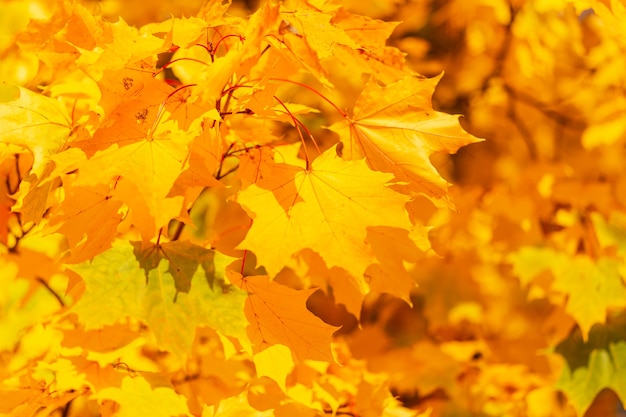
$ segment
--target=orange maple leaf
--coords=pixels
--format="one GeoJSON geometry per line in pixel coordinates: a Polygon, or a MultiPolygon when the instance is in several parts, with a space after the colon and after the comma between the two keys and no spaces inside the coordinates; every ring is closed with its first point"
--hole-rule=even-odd
{"type": "Polygon", "coordinates": [[[337,328],[325,323],[306,308],[306,300],[318,289],[295,290],[273,281],[267,276],[251,276],[243,277],[239,274],[232,271],[226,271],[232,284],[248,292],[244,311],[250,323],[247,330],[249,338],[257,352],[261,351],[272,345],[279,344],[287,346],[291,351],[295,360],[311,359],[315,360],[332,361],[333,357],[330,348],[332,337],[337,328]]]}
{"type": "Polygon", "coordinates": [[[117,230],[117,226],[121,221],[122,215],[118,212],[123,202],[112,197],[111,191],[106,184],[94,187],[67,187],[65,199],[61,206],[51,214],[51,226],[58,225],[58,231],[66,238],[71,254],[64,262],[76,263],[91,259],[103,251],[109,248],[117,230]]]}

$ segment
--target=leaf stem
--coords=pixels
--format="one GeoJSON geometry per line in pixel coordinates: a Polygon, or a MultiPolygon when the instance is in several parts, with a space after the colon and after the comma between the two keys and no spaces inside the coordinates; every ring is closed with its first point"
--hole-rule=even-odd
{"type": "Polygon", "coordinates": [[[177,62],[182,61],[190,61],[202,64],[208,66],[209,66],[209,64],[199,59],[188,57],[183,57],[172,60],[165,64],[155,72],[151,73],[154,78],[166,69],[170,67],[169,66],[177,62]]]}
{"type": "Polygon", "coordinates": [[[293,84],[305,88],[318,96],[328,103],[344,118],[348,119],[347,113],[341,109],[333,102],[324,95],[314,88],[306,84],[297,81],[281,78],[270,77],[269,80],[284,82],[293,84]]]}
{"type": "Polygon", "coordinates": [[[171,92],[166,98],[160,105],[158,110],[157,115],[152,125],[146,134],[147,138],[151,138],[154,131],[158,125],[163,115],[165,108],[166,104],[171,97],[183,89],[196,86],[198,84],[188,84],[180,87],[171,92]]]}
{"type": "Polygon", "coordinates": [[[223,41],[227,38],[232,37],[238,37],[242,43],[245,39],[244,35],[230,34],[229,35],[221,36],[223,37],[219,40],[218,41],[213,48],[212,55],[216,52],[222,42],[223,41]]]}
{"type": "Polygon", "coordinates": [[[303,133],[301,129],[304,129],[314,143],[317,150],[321,155],[321,152],[317,144],[308,128],[298,119],[291,112],[283,102],[278,97],[274,96],[274,97],[281,105],[285,110],[286,114],[288,114],[294,123],[300,137],[304,154],[305,154],[306,169],[309,170],[310,160],[306,146],[303,133]]]}

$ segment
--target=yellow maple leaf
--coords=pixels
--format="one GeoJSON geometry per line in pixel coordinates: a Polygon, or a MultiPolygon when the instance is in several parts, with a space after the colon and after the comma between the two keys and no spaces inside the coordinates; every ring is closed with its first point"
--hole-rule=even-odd
{"type": "Polygon", "coordinates": [[[181,395],[177,394],[171,387],[162,386],[153,388],[143,377],[136,375],[133,378],[128,376],[123,379],[120,387],[108,387],[99,391],[97,395],[100,400],[111,400],[119,404],[119,410],[115,415],[119,417],[133,417],[141,415],[148,415],[156,417],[166,417],[184,415],[189,415],[186,399],[181,395]]]}
{"type": "Polygon", "coordinates": [[[344,31],[333,24],[332,21],[334,14],[321,12],[310,6],[305,2],[298,2],[292,10],[283,10],[282,15],[292,26],[287,33],[304,38],[306,42],[320,60],[334,56],[334,48],[338,45],[344,45],[355,49],[359,47],[344,31]]]}
{"type": "Polygon", "coordinates": [[[289,348],[281,344],[277,344],[268,347],[264,350],[255,354],[253,358],[258,377],[266,376],[272,379],[280,386],[283,391],[286,391],[286,379],[289,374],[294,369],[294,363],[291,357],[291,352],[289,348]]]}
{"type": "Polygon", "coordinates": [[[367,267],[375,261],[375,256],[366,241],[368,226],[388,226],[407,230],[412,227],[405,208],[408,197],[394,191],[386,185],[392,175],[370,170],[363,160],[346,161],[337,156],[334,146],[315,159],[309,169],[277,164],[276,171],[281,171],[282,183],[273,182],[272,188],[265,189],[253,184],[238,194],[237,200],[254,219],[252,226],[239,248],[252,250],[272,277],[279,272],[291,256],[308,247],[320,254],[329,267],[336,266],[344,268],[359,279],[367,267]]]}
{"type": "Polygon", "coordinates": [[[0,142],[5,144],[18,146],[32,152],[34,159],[32,172],[39,178],[43,173],[44,167],[49,157],[62,149],[65,144],[71,130],[71,121],[63,105],[58,101],[30,91],[22,87],[2,83],[0,87],[0,142]]]}
{"type": "MultiPolygon", "coordinates": [[[[152,140],[146,140],[122,147],[115,145],[99,153],[78,169],[80,174],[76,182],[77,186],[90,186],[100,184],[107,184],[116,177],[121,176],[136,185],[138,190],[148,207],[157,227],[161,227],[179,214],[182,208],[183,197],[166,198],[179,174],[186,168],[187,146],[190,139],[184,134],[175,136],[166,134],[152,140]]],[[[132,200],[137,196],[130,195],[127,199],[132,200]]]]}
{"type": "Polygon", "coordinates": [[[347,159],[356,159],[365,157],[373,169],[393,173],[397,180],[406,182],[408,190],[424,194],[436,202],[447,202],[447,184],[430,161],[430,157],[437,152],[455,153],[461,146],[480,141],[462,129],[458,120],[459,116],[438,112],[432,108],[431,96],[441,76],[429,79],[407,76],[401,80],[382,87],[372,80],[368,84],[356,102],[353,116],[332,126],[331,129],[339,133],[343,144],[342,156],[347,159]]]}

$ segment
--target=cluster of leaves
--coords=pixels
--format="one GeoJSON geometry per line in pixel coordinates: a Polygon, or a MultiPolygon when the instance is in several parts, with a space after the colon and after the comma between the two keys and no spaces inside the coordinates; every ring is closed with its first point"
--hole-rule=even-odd
{"type": "Polygon", "coordinates": [[[1,47],[4,84],[0,85],[0,187],[0,279],[5,290],[0,301],[0,415],[306,416],[525,415],[533,416],[584,415],[626,400],[626,198],[626,180],[620,165],[625,153],[626,9],[617,1],[575,1],[503,0],[343,2],[304,0],[241,5],[218,1],[176,6],[184,14],[197,7],[196,17],[168,18],[163,1],[136,3],[117,20],[114,1],[76,3],[62,0],[36,3],[8,2],[1,47]],[[464,113],[467,133],[452,113],[464,113]]]}
{"type": "Polygon", "coordinates": [[[352,13],[331,3],[265,2],[247,19],[228,14],[229,2],[209,1],[195,17],[174,18],[135,29],[121,19],[112,24],[81,4],[59,0],[46,19],[33,19],[13,35],[20,54],[32,57],[34,76],[25,86],[4,83],[1,87],[3,192],[2,279],[5,286],[2,409],[24,415],[47,415],[62,407],[64,413],[112,415],[250,415],[318,415],[343,411],[364,416],[403,410],[392,397],[382,378],[355,362],[347,349],[331,349],[332,335],[337,329],[307,310],[307,302],[320,287],[358,317],[365,294],[383,290],[408,300],[414,282],[407,269],[427,240],[425,226],[412,218],[409,202],[420,194],[443,206],[451,206],[446,184],[428,158],[437,151],[453,152],[476,139],[461,128],[457,116],[434,111],[430,101],[438,78],[429,79],[409,70],[399,50],[384,45],[395,25],[352,13]]]}

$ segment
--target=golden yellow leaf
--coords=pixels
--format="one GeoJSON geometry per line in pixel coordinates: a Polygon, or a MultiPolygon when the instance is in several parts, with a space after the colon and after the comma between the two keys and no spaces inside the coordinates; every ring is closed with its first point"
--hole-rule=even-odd
{"type": "Polygon", "coordinates": [[[171,387],[163,386],[152,387],[142,376],[136,375],[124,377],[120,387],[109,387],[101,389],[96,396],[101,400],[111,400],[116,402],[119,406],[119,410],[115,415],[119,417],[135,417],[141,415],[148,415],[156,417],[167,417],[184,415],[188,415],[189,411],[184,397],[176,393],[171,387]]]}
{"type": "Polygon", "coordinates": [[[283,391],[286,391],[286,379],[289,374],[294,368],[294,363],[291,356],[291,351],[287,346],[280,344],[275,344],[268,347],[262,351],[255,354],[253,358],[258,377],[268,377],[275,381],[280,386],[283,391]]]}
{"type": "Polygon", "coordinates": [[[331,148],[314,160],[310,169],[300,168],[278,163],[275,169],[283,171],[284,181],[267,190],[253,184],[241,192],[236,198],[253,218],[253,224],[239,248],[252,250],[272,277],[279,272],[291,256],[306,248],[310,248],[322,256],[328,267],[338,266],[344,268],[360,280],[367,267],[375,261],[374,255],[366,240],[368,228],[374,226],[384,226],[406,229],[412,228],[405,207],[408,197],[394,191],[386,185],[392,175],[370,170],[363,160],[345,161],[336,155],[335,148],[331,148]]]}
{"type": "Polygon", "coordinates": [[[39,177],[43,174],[44,167],[50,156],[60,151],[64,146],[71,130],[71,121],[64,106],[58,101],[33,92],[22,87],[1,83],[0,88],[0,142],[5,144],[16,145],[32,152],[34,158],[33,167],[33,173],[39,177]]]}
{"type": "Polygon", "coordinates": [[[462,129],[456,116],[435,111],[432,107],[431,98],[433,91],[441,76],[430,79],[408,76],[403,79],[383,87],[379,86],[375,81],[370,81],[356,102],[353,116],[332,126],[333,130],[340,134],[343,146],[342,157],[352,160],[365,157],[372,168],[380,171],[393,173],[398,181],[406,182],[406,190],[422,193],[436,202],[448,203],[447,191],[448,183],[440,175],[430,161],[432,155],[439,152],[454,153],[462,146],[480,141],[462,129]]]}

